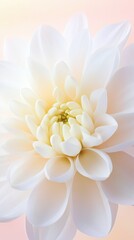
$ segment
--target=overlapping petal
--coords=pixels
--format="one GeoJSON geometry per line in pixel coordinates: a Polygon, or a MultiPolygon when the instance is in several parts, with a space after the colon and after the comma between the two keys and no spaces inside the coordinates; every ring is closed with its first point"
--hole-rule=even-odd
{"type": "Polygon", "coordinates": [[[74,221],[78,229],[84,233],[91,236],[98,237],[104,237],[110,230],[113,224],[114,219],[117,211],[117,206],[109,203],[101,189],[95,182],[77,173],[74,179],[73,187],[72,192],[72,205],[73,203],[72,209],[74,221]]]}

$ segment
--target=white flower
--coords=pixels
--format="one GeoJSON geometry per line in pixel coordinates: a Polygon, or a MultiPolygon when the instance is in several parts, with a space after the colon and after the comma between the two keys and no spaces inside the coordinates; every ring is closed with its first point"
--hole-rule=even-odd
{"type": "Polygon", "coordinates": [[[111,229],[117,213],[117,204],[134,204],[134,161],[133,157],[134,131],[134,45],[124,48],[130,29],[129,23],[125,22],[108,26],[103,29],[92,38],[88,30],[87,18],[77,15],[67,24],[63,36],[52,27],[46,26],[39,28],[31,40],[30,44],[22,40],[18,39],[6,42],[4,47],[5,61],[0,63],[1,105],[2,109],[1,114],[2,123],[1,128],[0,184],[0,221],[7,221],[15,218],[25,213],[27,217],[27,233],[30,240],[72,240],[77,229],[90,236],[101,237],[106,235],[111,229]],[[9,102],[11,113],[7,108],[9,102]],[[5,128],[3,132],[3,123],[5,128]]]}

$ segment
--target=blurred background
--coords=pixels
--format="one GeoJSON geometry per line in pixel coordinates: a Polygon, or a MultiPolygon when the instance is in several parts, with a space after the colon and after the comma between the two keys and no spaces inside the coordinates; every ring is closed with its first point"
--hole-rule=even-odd
{"type": "MultiPolygon", "coordinates": [[[[134,42],[134,0],[0,0],[0,57],[2,60],[2,55],[3,43],[6,38],[18,36],[23,37],[30,38],[32,34],[39,25],[44,24],[49,24],[55,27],[61,31],[64,29],[65,24],[69,17],[76,13],[82,12],[86,14],[88,18],[91,32],[93,34],[102,27],[110,23],[119,22],[123,20],[127,20],[131,22],[132,26],[132,31],[128,42],[134,42]]],[[[119,209],[117,218],[113,229],[109,236],[105,238],[101,238],[100,240],[134,240],[134,207],[128,207],[120,206],[119,209]]],[[[0,240],[28,240],[25,231],[25,221],[24,217],[23,217],[9,223],[0,223],[0,240]]],[[[86,236],[78,232],[74,240],[97,240],[94,238],[86,237],[86,236]]]]}

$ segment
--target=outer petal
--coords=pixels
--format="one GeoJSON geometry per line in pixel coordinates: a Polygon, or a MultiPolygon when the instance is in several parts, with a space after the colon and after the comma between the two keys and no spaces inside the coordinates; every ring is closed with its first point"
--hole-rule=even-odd
{"type": "Polygon", "coordinates": [[[3,181],[7,180],[7,176],[10,165],[12,161],[11,162],[11,157],[8,155],[0,155],[0,182],[3,181]]]}
{"type": "Polygon", "coordinates": [[[109,48],[111,49],[101,49],[97,51],[91,56],[87,62],[83,76],[83,79],[81,85],[81,91],[79,91],[83,94],[87,94],[88,95],[93,91],[100,88],[104,88],[106,84],[115,70],[118,65],[118,58],[119,54],[118,50],[114,48],[109,48]]]}
{"type": "Polygon", "coordinates": [[[120,66],[123,67],[127,66],[134,65],[134,44],[130,44],[132,45],[127,46],[123,51],[121,55],[121,61],[120,66]]]}
{"type": "Polygon", "coordinates": [[[88,29],[85,29],[80,32],[77,33],[72,42],[69,49],[69,61],[73,74],[73,75],[76,79],[80,81],[81,79],[82,74],[87,58],[91,52],[91,44],[92,46],[91,35],[90,37],[88,29]]]}
{"type": "Polygon", "coordinates": [[[79,173],[86,177],[87,177],[94,180],[101,181],[107,178],[108,178],[112,171],[112,164],[109,156],[105,153],[99,150],[95,149],[86,149],[82,151],[81,152],[79,155],[76,160],[76,167],[79,173]]]}
{"type": "Polygon", "coordinates": [[[26,66],[26,62],[28,55],[28,41],[27,43],[26,39],[17,38],[15,39],[7,39],[4,44],[4,56],[5,60],[6,60],[13,63],[18,65],[21,66],[26,66]]]}
{"type": "Polygon", "coordinates": [[[134,70],[133,66],[127,66],[129,67],[125,67],[118,70],[112,78],[110,82],[109,82],[107,86],[108,102],[108,111],[109,113],[124,112],[130,112],[134,111],[134,90],[133,92],[134,86],[134,70]],[[114,90],[117,89],[116,91],[114,90]]]}
{"type": "Polygon", "coordinates": [[[72,208],[74,221],[78,229],[82,232],[88,235],[96,237],[102,237],[106,235],[110,230],[112,226],[115,216],[117,209],[116,205],[110,204],[109,203],[106,198],[100,187],[93,181],[78,174],[75,175],[72,192],[72,208]]]}
{"type": "Polygon", "coordinates": [[[113,164],[113,171],[111,175],[107,180],[102,183],[102,187],[109,200],[115,203],[121,204],[134,205],[134,162],[134,158],[127,154],[122,152],[117,152],[119,153],[114,153],[110,154],[113,164]]]}
{"type": "Polygon", "coordinates": [[[60,156],[53,158],[49,159],[45,166],[45,174],[48,179],[52,181],[61,182],[66,182],[70,180],[73,177],[74,173],[74,164],[72,159],[64,156],[60,156]]]}
{"type": "Polygon", "coordinates": [[[54,223],[55,222],[62,216],[67,206],[68,200],[68,195],[69,193],[66,184],[53,182],[49,181],[45,179],[45,180],[40,183],[33,191],[29,199],[28,204],[27,213],[28,219],[33,225],[40,226],[47,226],[54,223]]]}
{"type": "Polygon", "coordinates": [[[32,41],[31,42],[31,47],[30,56],[35,60],[40,62],[40,63],[44,64],[48,67],[52,67],[54,64],[56,62],[64,59],[65,55],[65,43],[64,39],[61,34],[54,29],[54,28],[47,26],[43,26],[41,27],[40,27],[33,37],[32,41]]]}
{"type": "Polygon", "coordinates": [[[31,189],[32,188],[44,177],[43,170],[45,163],[44,159],[37,155],[33,152],[32,152],[25,155],[20,159],[17,159],[14,163],[10,168],[9,177],[10,184],[15,188],[17,188],[21,190],[31,189]]]}
{"type": "Polygon", "coordinates": [[[35,92],[41,98],[47,101],[48,102],[52,103],[53,98],[52,95],[52,89],[53,91],[52,83],[51,81],[49,72],[47,68],[41,64],[35,61],[31,60],[29,60],[29,65],[32,76],[31,82],[31,86],[35,92]]]}
{"type": "Polygon", "coordinates": [[[129,146],[133,145],[134,143],[134,113],[130,113],[126,114],[125,113],[121,113],[119,114],[115,114],[113,115],[115,120],[117,121],[118,125],[118,127],[116,131],[112,137],[104,143],[98,147],[100,148],[107,152],[114,152],[123,150],[129,146]]]}
{"type": "Polygon", "coordinates": [[[31,192],[25,191],[19,191],[12,188],[11,188],[7,182],[3,182],[5,183],[1,183],[0,188],[0,221],[2,221],[2,222],[11,220],[20,216],[25,212],[26,208],[27,198],[28,200],[29,194],[31,192]]]}
{"type": "Polygon", "coordinates": [[[18,96],[18,92],[21,87],[27,87],[28,85],[28,80],[27,82],[28,77],[29,77],[27,73],[20,68],[13,65],[13,64],[6,62],[2,61],[4,62],[0,62],[0,90],[1,96],[5,96],[6,98],[6,100],[8,100],[12,98],[17,98],[18,96]]]}
{"type": "Polygon", "coordinates": [[[65,212],[61,218],[58,221],[51,225],[47,227],[42,227],[38,228],[33,226],[27,221],[26,226],[27,233],[29,238],[29,240],[66,240],[72,240],[72,239],[74,236],[76,231],[76,227],[75,227],[71,216],[69,212],[69,211],[68,207],[65,212]]]}
{"type": "Polygon", "coordinates": [[[88,24],[86,16],[81,14],[76,14],[78,15],[73,16],[67,24],[65,28],[64,35],[66,39],[69,44],[69,46],[72,42],[72,41],[78,33],[80,33],[82,30],[87,29],[88,29],[88,24]]]}
{"type": "Polygon", "coordinates": [[[116,24],[109,25],[105,27],[96,34],[94,41],[94,49],[96,49],[101,48],[105,46],[106,47],[123,47],[126,42],[129,35],[131,29],[131,25],[126,21],[124,22],[123,22],[116,24]]]}

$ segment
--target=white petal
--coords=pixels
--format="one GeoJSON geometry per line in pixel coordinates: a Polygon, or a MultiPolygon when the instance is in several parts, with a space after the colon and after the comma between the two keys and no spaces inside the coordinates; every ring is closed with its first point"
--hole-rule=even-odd
{"type": "Polygon", "coordinates": [[[47,158],[54,157],[56,154],[54,150],[50,145],[42,143],[43,142],[37,141],[33,143],[33,146],[36,152],[40,154],[43,158],[47,158]]]}
{"type": "Polygon", "coordinates": [[[26,228],[29,239],[30,240],[64,240],[72,240],[76,232],[76,226],[75,228],[72,218],[70,213],[69,215],[69,210],[68,206],[65,212],[61,218],[58,221],[51,225],[47,227],[36,227],[29,223],[27,219],[26,226],[26,228]]]}
{"type": "Polygon", "coordinates": [[[63,137],[65,141],[71,137],[70,128],[67,124],[63,124],[62,131],[63,137]]]}
{"type": "Polygon", "coordinates": [[[108,178],[112,171],[112,164],[109,156],[105,153],[96,149],[86,149],[82,151],[81,152],[79,155],[76,160],[76,167],[79,173],[83,175],[84,176],[97,181],[101,181],[107,178],[108,178]]]}
{"type": "Polygon", "coordinates": [[[131,29],[131,25],[126,21],[116,24],[109,25],[100,30],[96,35],[94,41],[94,49],[96,49],[101,48],[105,46],[106,47],[123,47],[126,42],[129,35],[131,29]]]}
{"type": "Polygon", "coordinates": [[[76,81],[76,80],[69,76],[69,77],[66,78],[65,85],[65,90],[68,97],[70,97],[71,100],[75,99],[77,95],[78,89],[78,85],[76,81]]]}
{"type": "Polygon", "coordinates": [[[34,95],[33,91],[29,88],[22,88],[21,91],[21,96],[24,102],[31,105],[34,105],[36,100],[36,95],[34,95]]]}
{"type": "Polygon", "coordinates": [[[70,75],[70,71],[69,68],[65,62],[59,62],[54,66],[54,70],[53,75],[55,85],[61,89],[62,90],[64,90],[65,79],[70,75]]]}
{"type": "Polygon", "coordinates": [[[88,131],[92,133],[94,129],[94,124],[91,117],[85,112],[82,114],[82,120],[81,118],[82,122],[82,126],[88,130],[88,131]]]}
{"type": "Polygon", "coordinates": [[[43,170],[45,163],[44,159],[43,159],[38,155],[37,155],[33,152],[30,153],[25,155],[21,158],[17,159],[12,165],[10,168],[9,175],[9,180],[12,187],[22,190],[30,189],[34,187],[43,177],[43,170]]]}
{"type": "Polygon", "coordinates": [[[5,60],[16,64],[20,66],[26,66],[26,62],[28,55],[28,41],[27,43],[26,39],[17,38],[15,39],[7,39],[4,43],[4,58],[5,60]]]}
{"type": "Polygon", "coordinates": [[[72,160],[69,158],[63,156],[59,157],[61,156],[49,159],[45,166],[45,174],[48,179],[52,181],[59,182],[66,182],[70,180],[73,177],[74,173],[74,165],[73,160],[72,160]]]}
{"type": "Polygon", "coordinates": [[[70,44],[75,36],[80,32],[85,29],[88,29],[88,24],[86,16],[81,14],[77,14],[71,18],[67,24],[65,28],[64,35],[68,43],[70,44]]]}
{"type": "Polygon", "coordinates": [[[97,51],[91,56],[87,62],[84,73],[82,83],[81,90],[80,92],[89,96],[90,93],[95,90],[100,88],[104,88],[106,84],[109,80],[118,65],[117,59],[117,57],[119,54],[118,50],[114,48],[109,48],[111,49],[101,49],[97,51]],[[117,65],[117,66],[115,66],[115,62],[117,65]]]}
{"type": "Polygon", "coordinates": [[[43,65],[42,65],[35,61],[31,60],[29,60],[29,65],[32,77],[31,82],[31,86],[35,92],[36,93],[43,99],[47,101],[48,102],[52,103],[53,98],[52,97],[52,93],[53,89],[52,84],[49,73],[48,69],[43,65]]]}
{"type": "Polygon", "coordinates": [[[40,183],[32,192],[28,202],[27,215],[28,219],[33,225],[38,226],[47,226],[57,221],[63,214],[64,213],[67,206],[68,200],[68,191],[65,183],[58,183],[49,181],[45,179],[45,180],[40,183]]]}
{"type": "Polygon", "coordinates": [[[33,136],[36,136],[37,126],[37,125],[33,116],[29,115],[26,115],[25,118],[26,123],[33,136]]]}
{"type": "Polygon", "coordinates": [[[129,65],[134,65],[134,44],[132,44],[128,46],[124,49],[123,50],[121,55],[121,59],[120,66],[122,67],[131,66],[129,65]]]}
{"type": "Polygon", "coordinates": [[[81,105],[83,110],[89,114],[93,113],[92,112],[92,108],[90,102],[89,103],[89,98],[85,95],[84,94],[81,98],[81,105]]]}
{"type": "Polygon", "coordinates": [[[7,180],[7,176],[8,172],[11,162],[10,156],[6,155],[1,155],[0,158],[0,181],[2,181],[7,180]]]}
{"type": "Polygon", "coordinates": [[[100,135],[103,142],[110,138],[117,130],[118,128],[118,124],[116,120],[111,116],[107,114],[102,114],[104,115],[95,117],[95,126],[96,124],[95,133],[99,135],[100,135]]]}
{"type": "Polygon", "coordinates": [[[101,189],[95,182],[87,178],[82,176],[77,173],[75,176],[73,186],[72,192],[73,192],[72,204],[73,218],[77,228],[82,232],[90,236],[97,237],[103,237],[108,234],[112,226],[114,219],[113,215],[117,210],[115,205],[109,203],[106,198],[101,189]]]}
{"type": "Polygon", "coordinates": [[[133,145],[134,143],[134,113],[130,113],[126,114],[125,113],[121,113],[119,114],[115,114],[113,115],[115,120],[117,121],[118,125],[118,127],[116,131],[113,136],[104,143],[98,147],[100,148],[107,152],[114,152],[123,150],[129,146],[133,145]]]}
{"type": "Polygon", "coordinates": [[[134,111],[134,90],[133,92],[134,86],[134,70],[133,66],[130,66],[119,69],[118,71],[117,71],[107,86],[108,102],[108,112],[111,113],[126,112],[130,112],[134,111]],[[116,91],[114,90],[117,89],[116,91]]]}
{"type": "Polygon", "coordinates": [[[61,149],[60,145],[61,141],[62,141],[60,136],[58,135],[52,135],[50,139],[51,144],[53,148],[56,152],[61,153],[61,149]]]}
{"type": "Polygon", "coordinates": [[[134,183],[134,158],[127,154],[122,152],[117,152],[119,153],[114,153],[110,154],[113,164],[113,171],[110,177],[105,181],[102,184],[103,189],[109,200],[115,203],[121,204],[134,205],[134,187],[133,189],[134,183]]]}
{"type": "Polygon", "coordinates": [[[81,150],[81,145],[79,141],[80,140],[75,139],[77,138],[71,137],[65,141],[61,143],[61,148],[63,153],[68,156],[72,156],[72,157],[77,155],[81,150]]]}
{"type": "Polygon", "coordinates": [[[23,103],[20,101],[15,100],[11,100],[9,103],[10,108],[14,115],[15,115],[20,118],[24,118],[25,116],[26,115],[32,113],[33,113],[33,109],[28,105],[24,103],[23,103]]]}
{"type": "Polygon", "coordinates": [[[55,62],[59,61],[64,58],[65,54],[65,43],[64,39],[60,33],[53,28],[48,26],[42,26],[37,32],[34,36],[31,43],[31,57],[38,60],[43,64],[44,62],[47,67],[51,67],[53,66],[55,62]]]}
{"type": "Polygon", "coordinates": [[[131,146],[127,148],[124,149],[124,152],[128,154],[133,157],[134,157],[134,145],[132,146],[131,146]]]}
{"type": "Polygon", "coordinates": [[[18,118],[12,117],[8,118],[3,124],[4,128],[8,131],[10,131],[10,133],[12,133],[16,135],[23,136],[23,138],[25,134],[29,134],[27,135],[31,134],[29,132],[29,130],[25,122],[22,120],[18,118]]]}
{"type": "Polygon", "coordinates": [[[100,145],[102,142],[102,140],[101,135],[97,134],[90,135],[90,134],[83,131],[82,132],[82,143],[84,147],[92,147],[100,145]]]}
{"type": "Polygon", "coordinates": [[[3,145],[3,147],[6,151],[7,152],[11,154],[18,153],[24,153],[33,149],[32,145],[32,141],[28,140],[30,139],[18,138],[13,138],[15,139],[10,139],[6,141],[3,145]]]}
{"type": "Polygon", "coordinates": [[[12,64],[7,62],[1,61],[0,64],[0,86],[1,94],[5,93],[7,98],[10,99],[10,98],[14,98],[18,97],[18,92],[15,91],[20,91],[18,90],[22,87],[26,87],[28,86],[28,82],[27,80],[29,77],[28,73],[24,69],[24,68],[22,69],[12,64]]]}
{"type": "Polygon", "coordinates": [[[107,109],[107,94],[106,89],[102,88],[104,89],[98,89],[94,91],[93,92],[90,97],[90,101],[92,106],[93,112],[94,110],[94,115],[98,115],[106,113],[107,109]]]}
{"type": "Polygon", "coordinates": [[[20,216],[25,213],[26,207],[27,200],[29,196],[29,192],[27,191],[19,191],[12,188],[10,186],[6,181],[5,183],[1,183],[0,188],[0,221],[4,222],[7,221],[14,219],[20,216]]]}
{"type": "Polygon", "coordinates": [[[46,106],[44,102],[45,101],[43,101],[39,99],[39,100],[36,101],[35,108],[36,113],[39,118],[42,119],[45,114],[45,110],[46,106]]]}
{"type": "Polygon", "coordinates": [[[88,29],[83,29],[75,35],[69,49],[69,61],[72,71],[73,75],[76,79],[80,81],[82,76],[83,68],[86,62],[88,54],[90,54],[91,50],[91,43],[92,45],[91,36],[90,37],[89,33],[88,29]]]}

